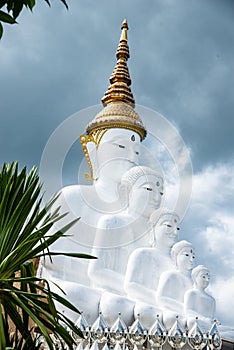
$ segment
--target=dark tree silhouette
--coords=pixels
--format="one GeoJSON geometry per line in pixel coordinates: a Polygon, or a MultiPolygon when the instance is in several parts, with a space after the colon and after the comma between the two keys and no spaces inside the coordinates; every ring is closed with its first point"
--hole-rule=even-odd
{"type": "MultiPolygon", "coordinates": [[[[18,18],[24,7],[32,11],[34,7],[36,4],[36,0],[0,0],[0,39],[1,39],[3,32],[3,23],[11,24],[15,24],[17,23],[16,19],[18,18]]],[[[68,6],[66,0],[58,0],[61,1],[64,5],[68,10],[68,6]]],[[[49,0],[48,0],[44,0],[50,7],[51,5],[49,0]]]]}

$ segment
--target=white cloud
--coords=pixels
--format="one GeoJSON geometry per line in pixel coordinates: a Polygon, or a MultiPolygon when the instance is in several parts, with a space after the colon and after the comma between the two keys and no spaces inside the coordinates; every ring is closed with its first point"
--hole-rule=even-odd
{"type": "Polygon", "coordinates": [[[228,276],[230,277],[226,277],[220,278],[213,286],[213,290],[216,292],[212,294],[214,294],[216,299],[216,312],[217,318],[221,324],[231,326],[233,329],[234,319],[232,310],[234,309],[234,300],[233,296],[234,284],[234,276],[228,276]]]}

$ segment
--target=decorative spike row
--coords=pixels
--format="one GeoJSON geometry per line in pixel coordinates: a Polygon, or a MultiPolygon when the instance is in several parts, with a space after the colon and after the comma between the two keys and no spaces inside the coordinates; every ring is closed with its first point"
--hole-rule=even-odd
{"type": "Polygon", "coordinates": [[[171,328],[168,333],[168,342],[172,347],[176,349],[180,349],[185,345],[187,341],[186,332],[185,330],[180,323],[178,319],[178,317],[176,317],[176,321],[175,322],[171,328]]]}
{"type": "MultiPolygon", "coordinates": [[[[121,316],[120,312],[119,315],[117,319],[114,323],[109,332],[109,338],[111,342],[117,346],[118,345],[124,344],[127,338],[128,330],[126,325],[124,322],[121,317],[121,316]]],[[[117,350],[116,348],[115,350],[117,350]]]]}
{"type": "Polygon", "coordinates": [[[140,318],[140,316],[138,313],[137,318],[130,328],[129,329],[129,338],[131,343],[135,346],[143,346],[147,339],[147,331],[142,322],[140,318]]]}
{"type": "Polygon", "coordinates": [[[188,343],[192,349],[199,350],[203,349],[207,344],[207,335],[202,332],[199,325],[198,320],[198,318],[197,317],[194,325],[191,329],[188,334],[188,343]]]}
{"type": "Polygon", "coordinates": [[[208,345],[211,350],[220,350],[222,346],[222,342],[218,329],[217,322],[215,319],[214,322],[212,326],[208,332],[208,345]]]}
{"type": "Polygon", "coordinates": [[[94,341],[96,340],[98,344],[103,344],[107,342],[108,338],[108,327],[105,320],[104,319],[101,312],[100,311],[99,316],[94,323],[91,328],[91,333],[90,331],[91,337],[94,341]]]}
{"type": "MultiPolygon", "coordinates": [[[[90,331],[89,326],[86,320],[83,315],[83,312],[81,312],[81,313],[75,324],[75,325],[82,333],[84,337],[84,338],[88,340],[90,337],[90,331]]],[[[78,335],[73,332],[70,333],[72,333],[72,337],[76,340],[74,341],[77,341],[81,338],[78,335]]]]}
{"type": "MultiPolygon", "coordinates": [[[[220,350],[222,346],[222,341],[218,329],[217,321],[214,322],[207,334],[201,331],[198,318],[196,320],[194,325],[188,333],[184,330],[177,317],[171,329],[167,332],[158,317],[148,331],[147,331],[142,322],[139,314],[132,325],[127,330],[127,327],[121,318],[120,314],[110,329],[108,327],[103,317],[102,312],[92,326],[88,326],[87,322],[82,313],[76,323],[76,326],[80,328],[84,336],[84,339],[72,335],[76,343],[74,350],[107,350],[111,349],[118,350],[129,350],[129,348],[135,350],[140,350],[143,346],[147,349],[161,349],[164,344],[168,343],[173,349],[180,350],[187,342],[191,349],[197,350],[201,350],[207,345],[210,350],[220,350]]],[[[54,343],[54,349],[58,350],[67,349],[64,343],[63,347],[59,346],[59,340],[55,338],[52,333],[51,337],[54,343]]],[[[42,341],[45,350],[48,348],[46,342],[42,341]]],[[[42,336],[40,340],[41,343],[42,336]]]]}
{"type": "Polygon", "coordinates": [[[148,340],[151,346],[152,347],[161,348],[165,343],[167,339],[167,333],[165,328],[159,319],[159,315],[157,315],[157,318],[155,322],[149,330],[148,333],[148,340]]]}

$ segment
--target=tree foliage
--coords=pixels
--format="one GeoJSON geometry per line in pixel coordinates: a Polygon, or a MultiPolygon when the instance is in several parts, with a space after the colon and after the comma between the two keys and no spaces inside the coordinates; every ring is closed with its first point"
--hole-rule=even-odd
{"type": "Polygon", "coordinates": [[[58,231],[50,233],[51,226],[63,217],[59,213],[59,209],[52,210],[56,197],[43,207],[42,203],[41,186],[36,168],[33,168],[28,174],[25,167],[19,172],[17,163],[4,164],[0,172],[0,350],[11,349],[24,350],[39,349],[40,344],[36,344],[35,331],[35,326],[43,336],[50,349],[53,349],[53,342],[50,334],[53,333],[53,337],[72,347],[73,340],[66,327],[77,333],[78,331],[73,322],[56,310],[55,302],[59,302],[75,312],[80,312],[68,302],[66,298],[52,292],[48,281],[35,276],[34,261],[46,255],[66,255],[74,257],[91,258],[87,255],[75,253],[50,253],[49,248],[59,237],[64,237],[65,233],[77,220],[67,225],[58,231]]]}
{"type": "MultiPolygon", "coordinates": [[[[36,4],[36,0],[0,0],[0,39],[1,39],[3,32],[3,23],[11,24],[15,24],[18,22],[16,21],[23,9],[24,8],[26,8],[32,11],[36,4]]],[[[60,0],[65,6],[68,10],[68,6],[66,0],[60,0]]],[[[50,7],[51,5],[49,0],[48,0],[44,0],[50,7]]]]}

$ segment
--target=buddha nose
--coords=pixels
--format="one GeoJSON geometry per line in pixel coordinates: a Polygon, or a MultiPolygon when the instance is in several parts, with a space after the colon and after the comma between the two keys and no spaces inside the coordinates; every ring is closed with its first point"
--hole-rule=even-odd
{"type": "Polygon", "coordinates": [[[132,162],[136,164],[138,163],[138,153],[137,155],[138,151],[137,153],[132,147],[129,152],[129,160],[132,162]]]}
{"type": "Polygon", "coordinates": [[[177,227],[174,227],[172,231],[173,236],[176,237],[178,233],[177,227]]]}
{"type": "Polygon", "coordinates": [[[191,255],[190,258],[190,262],[193,262],[194,260],[193,255],[191,255]]]}
{"type": "Polygon", "coordinates": [[[161,195],[157,188],[156,189],[154,192],[154,199],[157,200],[161,200],[161,195]]]}

